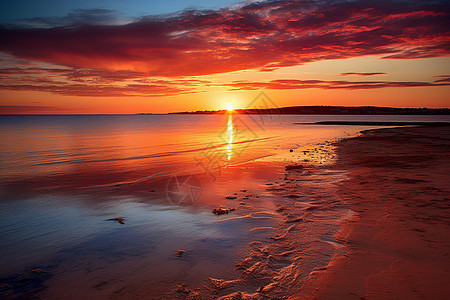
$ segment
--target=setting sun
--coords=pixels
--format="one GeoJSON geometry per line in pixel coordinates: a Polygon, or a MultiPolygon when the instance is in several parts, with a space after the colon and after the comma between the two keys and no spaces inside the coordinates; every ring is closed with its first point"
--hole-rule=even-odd
{"type": "Polygon", "coordinates": [[[230,103],[229,102],[226,106],[227,111],[233,111],[234,109],[233,105],[230,103]]]}

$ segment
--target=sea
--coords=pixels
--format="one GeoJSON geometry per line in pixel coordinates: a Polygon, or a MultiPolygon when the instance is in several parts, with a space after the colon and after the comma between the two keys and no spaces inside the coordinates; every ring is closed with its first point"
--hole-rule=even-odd
{"type": "Polygon", "coordinates": [[[407,115],[245,115],[228,113],[212,115],[187,114],[139,115],[1,115],[0,120],[0,280],[6,296],[26,297],[31,295],[49,299],[80,298],[110,299],[124,294],[151,299],[162,299],[181,283],[191,286],[203,285],[208,277],[230,279],[238,276],[235,266],[237,260],[247,252],[249,242],[266,240],[269,233],[252,230],[256,227],[275,228],[279,220],[266,185],[283,178],[286,165],[299,163],[298,154],[303,148],[355,136],[363,130],[381,128],[376,126],[314,125],[318,121],[412,121],[450,122],[450,116],[407,115]],[[253,212],[261,213],[261,218],[247,219],[238,209],[222,215],[213,214],[213,209],[238,207],[241,198],[250,198],[253,212]],[[178,249],[186,252],[177,256],[178,249]]]}

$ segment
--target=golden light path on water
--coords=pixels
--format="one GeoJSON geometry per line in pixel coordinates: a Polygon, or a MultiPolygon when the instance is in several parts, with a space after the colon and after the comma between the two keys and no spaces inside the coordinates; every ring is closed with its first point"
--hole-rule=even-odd
{"type": "Polygon", "coordinates": [[[233,119],[231,111],[228,116],[228,120],[227,129],[228,136],[227,153],[227,158],[228,162],[230,160],[232,156],[233,140],[233,119]]]}

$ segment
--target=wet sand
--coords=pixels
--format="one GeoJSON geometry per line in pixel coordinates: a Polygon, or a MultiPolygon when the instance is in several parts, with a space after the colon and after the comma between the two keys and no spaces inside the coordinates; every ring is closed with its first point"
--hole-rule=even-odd
{"type": "Polygon", "coordinates": [[[448,280],[450,276],[450,174],[450,127],[411,128],[399,128],[369,131],[356,138],[349,139],[338,143],[337,154],[339,158],[334,168],[347,168],[349,178],[340,184],[338,193],[344,203],[354,212],[354,216],[342,222],[342,226],[335,238],[344,245],[344,254],[334,257],[329,265],[310,274],[300,291],[292,299],[448,299],[450,291],[448,280]]]}

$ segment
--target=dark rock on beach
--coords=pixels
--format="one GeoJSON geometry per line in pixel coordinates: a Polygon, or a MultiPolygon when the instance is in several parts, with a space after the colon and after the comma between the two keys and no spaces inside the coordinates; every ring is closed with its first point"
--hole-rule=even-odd
{"type": "Polygon", "coordinates": [[[212,213],[213,213],[218,216],[220,215],[227,214],[230,212],[235,210],[235,208],[229,208],[225,206],[222,206],[222,207],[215,209],[213,209],[212,213]]]}

